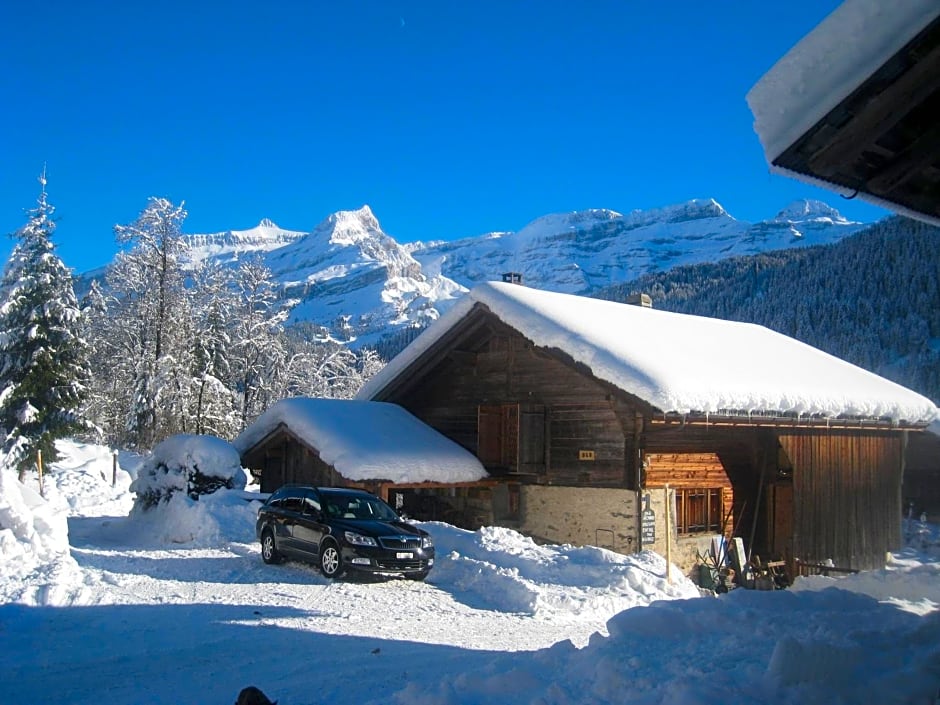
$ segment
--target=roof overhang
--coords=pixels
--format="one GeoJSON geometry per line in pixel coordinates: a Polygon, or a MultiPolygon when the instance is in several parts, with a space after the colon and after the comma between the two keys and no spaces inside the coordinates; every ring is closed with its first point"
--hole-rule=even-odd
{"type": "Polygon", "coordinates": [[[749,91],[747,99],[755,118],[754,124],[772,170],[840,192],[846,198],[858,197],[874,204],[940,226],[940,124],[935,117],[940,114],[940,4],[935,0],[907,0],[901,3],[884,3],[873,0],[848,0],[794,47],[749,91]]]}
{"type": "Polygon", "coordinates": [[[780,429],[810,429],[868,431],[924,431],[928,425],[924,423],[857,417],[831,417],[785,413],[733,411],[727,411],[720,413],[702,413],[682,414],[657,412],[652,415],[650,422],[654,427],[677,427],[694,426],[717,427],[756,427],[780,429]]]}

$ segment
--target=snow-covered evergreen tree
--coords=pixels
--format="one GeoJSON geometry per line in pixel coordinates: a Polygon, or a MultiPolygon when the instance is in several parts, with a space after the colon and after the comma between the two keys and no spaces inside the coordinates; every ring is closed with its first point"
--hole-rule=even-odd
{"type": "Polygon", "coordinates": [[[38,450],[49,463],[56,459],[55,440],[86,428],[81,412],[89,377],[87,344],[80,335],[80,312],[74,291],[71,273],[56,254],[51,238],[56,226],[52,218],[54,209],[47,199],[45,174],[39,179],[42,187],[36,208],[29,212],[28,222],[12,236],[18,239],[5,268],[0,289],[2,296],[0,307],[0,429],[3,435],[3,450],[22,475],[36,464],[38,450]]]}

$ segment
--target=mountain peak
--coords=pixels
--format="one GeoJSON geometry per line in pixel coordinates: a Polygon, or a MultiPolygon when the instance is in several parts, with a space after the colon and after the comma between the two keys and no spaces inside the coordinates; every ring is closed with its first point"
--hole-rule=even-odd
{"type": "Polygon", "coordinates": [[[729,215],[722,205],[713,198],[706,198],[702,199],[692,199],[685,202],[649,211],[649,213],[661,213],[664,221],[671,222],[725,216],[729,215]]]}
{"type": "Polygon", "coordinates": [[[522,228],[517,234],[518,239],[527,239],[547,235],[553,235],[561,232],[587,229],[595,224],[620,218],[620,214],[614,211],[605,209],[588,209],[578,211],[550,214],[535,219],[522,228]]]}
{"type": "Polygon", "coordinates": [[[333,212],[314,229],[314,233],[327,234],[331,242],[338,244],[350,244],[379,235],[385,236],[377,219],[368,205],[364,205],[358,209],[333,212]]]}
{"type": "Polygon", "coordinates": [[[259,223],[257,227],[261,228],[280,229],[273,221],[268,218],[263,218],[259,223]]]}
{"type": "Polygon", "coordinates": [[[774,219],[775,221],[798,222],[821,220],[842,223],[849,222],[838,210],[821,201],[813,199],[799,199],[792,202],[778,213],[774,219]]]}

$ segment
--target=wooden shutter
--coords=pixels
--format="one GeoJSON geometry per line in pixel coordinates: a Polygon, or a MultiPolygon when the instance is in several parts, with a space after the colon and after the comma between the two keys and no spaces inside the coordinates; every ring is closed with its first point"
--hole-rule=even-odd
{"type": "Polygon", "coordinates": [[[519,447],[519,471],[525,473],[539,474],[545,472],[545,411],[543,406],[529,406],[521,409],[519,427],[520,442],[519,447]]]}
{"type": "Polygon", "coordinates": [[[487,467],[494,467],[502,464],[502,432],[501,406],[486,406],[481,405],[478,410],[478,440],[477,455],[483,465],[487,467]]]}

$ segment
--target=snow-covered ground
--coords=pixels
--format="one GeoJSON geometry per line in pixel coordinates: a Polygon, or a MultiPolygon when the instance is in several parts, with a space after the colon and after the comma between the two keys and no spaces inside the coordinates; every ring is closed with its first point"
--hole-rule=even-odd
{"type": "Polygon", "coordinates": [[[597,548],[539,546],[509,530],[489,527],[472,533],[439,523],[423,523],[437,543],[438,562],[427,581],[328,582],[311,566],[295,563],[264,566],[253,533],[257,504],[246,492],[222,490],[195,503],[183,495],[155,512],[131,512],[134,497],[129,488],[139,460],[122,454],[114,488],[111,453],[97,446],[65,443],[64,456],[44,477],[44,500],[34,476],[22,487],[10,469],[0,471],[0,703],[201,703],[230,705],[241,688],[254,684],[282,705],[366,703],[439,704],[698,703],[936,703],[940,686],[940,538],[932,526],[915,538],[917,546],[895,556],[889,569],[838,579],[800,579],[791,590],[772,592],[736,590],[720,597],[704,596],[681,576],[667,584],[664,560],[652,553],[628,557],[597,548]]]}

